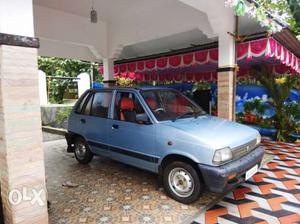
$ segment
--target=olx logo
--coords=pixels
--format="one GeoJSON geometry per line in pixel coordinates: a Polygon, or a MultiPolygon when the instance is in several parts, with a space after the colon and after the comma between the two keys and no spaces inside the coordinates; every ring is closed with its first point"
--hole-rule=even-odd
{"type": "Polygon", "coordinates": [[[13,205],[18,205],[23,202],[25,201],[29,201],[32,205],[38,204],[40,206],[44,206],[45,204],[44,200],[42,198],[44,191],[43,189],[38,190],[34,189],[29,189],[25,187],[20,190],[15,189],[9,192],[9,198],[8,196],[9,202],[13,205]]]}

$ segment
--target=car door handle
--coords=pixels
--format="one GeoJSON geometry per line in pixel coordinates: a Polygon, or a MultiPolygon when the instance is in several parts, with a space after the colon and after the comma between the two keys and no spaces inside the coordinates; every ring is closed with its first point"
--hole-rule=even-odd
{"type": "Polygon", "coordinates": [[[113,124],[112,127],[112,129],[118,129],[119,127],[119,125],[115,124],[113,124]]]}
{"type": "Polygon", "coordinates": [[[84,119],[80,119],[81,123],[85,124],[86,122],[86,120],[84,119]]]}

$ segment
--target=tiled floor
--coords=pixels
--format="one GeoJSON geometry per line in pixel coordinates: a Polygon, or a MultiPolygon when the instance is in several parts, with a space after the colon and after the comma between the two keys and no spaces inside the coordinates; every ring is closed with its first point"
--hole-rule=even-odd
{"type": "Polygon", "coordinates": [[[300,221],[300,146],[285,144],[276,144],[267,141],[263,142],[275,157],[272,162],[268,163],[258,174],[231,193],[227,195],[220,201],[206,212],[201,214],[204,208],[221,195],[207,193],[197,202],[189,206],[183,205],[172,200],[165,196],[163,190],[158,188],[155,175],[112,161],[99,158],[94,159],[90,165],[84,166],[78,164],[71,154],[65,152],[65,141],[57,140],[44,143],[46,162],[46,171],[48,178],[48,192],[51,203],[50,216],[50,223],[143,223],[147,224],[154,223],[190,223],[199,214],[194,223],[289,223],[300,221]],[[78,184],[78,188],[70,188],[62,187],[63,181],[71,181],[78,184]]]}
{"type": "Polygon", "coordinates": [[[280,143],[275,143],[264,139],[264,144],[270,152],[275,156],[273,160],[265,166],[250,180],[244,183],[234,191],[223,198],[223,200],[198,217],[193,223],[246,223],[268,223],[275,224],[280,223],[284,224],[295,223],[300,223],[300,145],[280,143]]]}
{"type": "Polygon", "coordinates": [[[67,154],[65,150],[66,146],[63,140],[44,142],[46,164],[47,184],[49,199],[51,203],[50,213],[50,223],[97,223],[101,224],[118,223],[141,223],[145,224],[158,223],[190,223],[196,216],[202,210],[219,196],[219,194],[207,193],[197,202],[189,206],[181,204],[167,197],[161,188],[159,189],[156,175],[106,159],[96,158],[88,165],[79,165],[72,154],[67,154]],[[66,181],[71,181],[79,185],[77,188],[72,188],[62,187],[62,183],[66,181]]]}

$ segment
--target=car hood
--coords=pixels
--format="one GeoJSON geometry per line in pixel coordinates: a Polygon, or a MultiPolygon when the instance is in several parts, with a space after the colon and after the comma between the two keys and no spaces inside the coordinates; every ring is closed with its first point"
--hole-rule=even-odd
{"type": "Polygon", "coordinates": [[[234,148],[249,142],[255,139],[259,133],[258,131],[245,125],[234,122],[229,121],[224,119],[212,116],[204,115],[206,116],[200,116],[196,118],[191,118],[179,119],[175,121],[170,121],[164,122],[164,125],[167,125],[182,131],[182,132],[193,136],[193,139],[198,139],[199,143],[210,147],[214,149],[218,149],[226,147],[234,148]]]}

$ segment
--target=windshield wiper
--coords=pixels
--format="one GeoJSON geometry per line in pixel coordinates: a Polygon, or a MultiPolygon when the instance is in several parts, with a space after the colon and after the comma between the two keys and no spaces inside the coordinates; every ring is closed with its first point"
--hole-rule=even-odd
{"type": "Polygon", "coordinates": [[[201,111],[194,112],[196,111],[192,112],[187,112],[174,118],[172,121],[174,122],[178,119],[182,118],[189,115],[196,115],[194,117],[196,118],[201,115],[202,115],[206,114],[201,111]]]}
{"type": "Polygon", "coordinates": [[[195,112],[195,118],[198,118],[198,116],[202,116],[207,114],[206,113],[205,111],[198,110],[200,111],[195,112]]]}
{"type": "Polygon", "coordinates": [[[192,115],[196,112],[187,112],[183,114],[176,117],[172,120],[174,122],[178,119],[182,118],[189,115],[192,115]]]}

